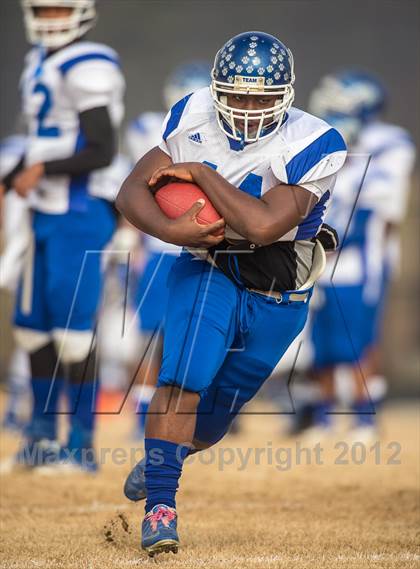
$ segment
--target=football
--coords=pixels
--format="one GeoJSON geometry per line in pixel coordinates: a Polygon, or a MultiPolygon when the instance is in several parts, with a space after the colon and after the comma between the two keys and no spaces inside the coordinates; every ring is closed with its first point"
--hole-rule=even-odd
{"type": "Polygon", "coordinates": [[[204,225],[211,224],[219,220],[221,217],[208,198],[199,186],[193,183],[183,182],[172,182],[159,189],[155,194],[155,198],[160,208],[167,217],[171,219],[175,219],[181,216],[187,211],[200,199],[205,199],[205,204],[197,216],[197,222],[204,225]]]}

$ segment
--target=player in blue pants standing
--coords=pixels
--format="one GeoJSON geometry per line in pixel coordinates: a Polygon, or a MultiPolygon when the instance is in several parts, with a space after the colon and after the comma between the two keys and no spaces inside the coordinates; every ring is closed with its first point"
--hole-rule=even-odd
{"type": "Polygon", "coordinates": [[[18,164],[1,182],[26,197],[31,209],[33,237],[27,253],[23,277],[17,297],[15,321],[17,342],[30,354],[33,409],[26,442],[18,456],[18,461],[28,466],[40,466],[48,462],[58,462],[62,456],[57,440],[57,406],[63,381],[66,377],[69,404],[70,426],[64,459],[70,457],[77,468],[96,470],[93,447],[96,383],[94,328],[101,287],[100,253],[112,236],[115,225],[115,214],[111,203],[112,197],[104,194],[109,170],[115,153],[117,129],[123,117],[123,96],[125,87],[117,53],[105,45],[86,41],[84,36],[96,21],[95,0],[23,0],[24,20],[29,41],[34,45],[27,56],[20,84],[28,133],[25,152],[18,164]]]}
{"type": "Polygon", "coordinates": [[[146,496],[146,514],[142,528],[142,546],[150,555],[179,548],[175,499],[183,461],[192,448],[203,449],[219,441],[242,406],[254,396],[305,323],[314,282],[322,267],[325,253],[317,240],[338,171],[346,158],[346,147],[339,133],[323,121],[292,107],[294,75],[292,53],[277,38],[262,32],[246,32],[231,39],[217,52],[210,85],[184,98],[173,106],[164,123],[161,143],[140,160],[123,185],[117,200],[117,207],[136,227],[164,241],[184,246],[185,250],[175,263],[169,277],[169,299],[165,321],[163,359],[156,392],[150,406],[145,439],[146,460],[135,468],[126,483],[126,494],[134,500],[146,496]],[[199,202],[177,220],[169,221],[156,204],[149,189],[172,176],[187,181],[193,181],[201,187],[223,218],[210,226],[201,226],[195,219],[203,204],[199,202]]]}
{"type": "Polygon", "coordinates": [[[313,92],[309,104],[310,110],[337,128],[345,138],[349,149],[349,157],[337,178],[334,203],[326,218],[333,219],[341,241],[339,254],[330,256],[325,273],[319,282],[320,302],[313,316],[314,376],[319,385],[321,398],[314,406],[314,423],[311,436],[318,438],[331,431],[335,396],[334,376],[339,366],[348,366],[351,378],[350,400],[353,417],[350,439],[368,444],[378,439],[376,412],[386,390],[386,382],[381,369],[375,369],[373,354],[378,351],[381,335],[383,313],[390,281],[395,269],[390,262],[389,247],[398,237],[399,228],[405,213],[411,175],[415,160],[415,148],[409,133],[402,128],[384,121],[382,117],[387,98],[385,89],[377,78],[365,71],[344,70],[323,78],[313,92]]]}

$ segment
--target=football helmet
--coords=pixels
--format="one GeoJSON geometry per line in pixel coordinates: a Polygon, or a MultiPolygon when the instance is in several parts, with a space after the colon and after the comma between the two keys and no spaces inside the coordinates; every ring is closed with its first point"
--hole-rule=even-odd
{"type": "Polygon", "coordinates": [[[232,38],[217,52],[212,73],[211,92],[214,102],[219,126],[228,137],[241,142],[251,143],[275,133],[282,123],[285,114],[292,104],[294,97],[293,83],[295,79],[293,57],[291,51],[279,40],[273,36],[263,32],[252,31],[240,34],[232,38]],[[227,94],[240,95],[277,95],[273,107],[261,110],[243,110],[228,105],[227,94]]]}
{"type": "Polygon", "coordinates": [[[66,45],[84,35],[87,31],[93,27],[96,21],[96,13],[95,0],[21,0],[27,37],[29,43],[36,45],[41,45],[48,49],[57,49],[66,45]],[[53,18],[40,18],[36,9],[48,7],[53,8],[72,8],[70,16],[53,18]]]}
{"type": "Polygon", "coordinates": [[[166,80],[163,91],[164,102],[168,110],[177,102],[187,95],[203,87],[209,86],[210,80],[211,66],[206,62],[197,60],[181,64],[174,69],[166,80]]]}
{"type": "Polygon", "coordinates": [[[315,88],[310,97],[308,107],[309,112],[325,120],[340,131],[348,143],[354,143],[362,126],[377,116],[384,108],[386,101],[386,94],[383,86],[376,77],[366,72],[347,70],[328,75],[321,79],[319,85],[315,88]]]}

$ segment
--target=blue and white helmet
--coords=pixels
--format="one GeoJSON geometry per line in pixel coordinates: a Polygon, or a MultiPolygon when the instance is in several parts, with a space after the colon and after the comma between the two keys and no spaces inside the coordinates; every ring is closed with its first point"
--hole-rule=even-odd
{"type": "Polygon", "coordinates": [[[348,143],[354,142],[362,126],[376,117],[383,110],[386,100],[386,94],[383,86],[376,77],[366,72],[347,70],[325,76],[311,94],[308,107],[309,112],[325,120],[340,131],[348,143]]]}
{"type": "Polygon", "coordinates": [[[34,45],[40,45],[48,49],[58,49],[70,43],[86,34],[88,30],[92,28],[96,21],[96,11],[95,0],[20,0],[24,15],[24,20],[28,42],[34,45]],[[72,10],[69,15],[64,17],[50,18],[40,18],[37,12],[40,8],[68,8],[72,10]]]}
{"type": "Polygon", "coordinates": [[[183,63],[175,68],[166,80],[163,91],[164,101],[168,111],[177,102],[187,95],[203,87],[209,86],[210,82],[211,67],[208,62],[197,60],[183,63]]]}
{"type": "Polygon", "coordinates": [[[218,124],[224,133],[232,139],[245,142],[254,142],[262,138],[273,134],[280,127],[285,113],[290,107],[294,98],[293,84],[295,80],[293,58],[291,51],[279,40],[273,36],[263,32],[252,31],[239,34],[230,40],[217,52],[212,73],[211,91],[217,113],[218,124]],[[227,94],[250,95],[278,95],[274,105],[268,109],[260,110],[245,110],[232,107],[227,104],[227,94]],[[249,124],[251,120],[253,125],[252,133],[249,124]],[[238,128],[238,121],[245,126],[238,128]],[[258,124],[255,130],[255,125],[258,120],[258,124]]]}

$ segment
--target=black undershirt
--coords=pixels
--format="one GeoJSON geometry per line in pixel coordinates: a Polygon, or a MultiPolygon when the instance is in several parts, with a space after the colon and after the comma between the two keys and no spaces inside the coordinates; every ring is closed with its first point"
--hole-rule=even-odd
{"type": "MultiPolygon", "coordinates": [[[[45,175],[65,175],[74,176],[84,174],[110,165],[115,152],[116,142],[116,138],[115,131],[112,125],[107,107],[99,107],[87,110],[79,114],[79,120],[80,128],[85,140],[84,148],[68,158],[53,160],[44,162],[45,171],[45,175]]],[[[25,166],[25,157],[23,157],[16,166],[2,181],[7,190],[13,186],[13,179],[25,166]]]]}
{"type": "Polygon", "coordinates": [[[209,249],[210,255],[219,269],[235,283],[250,288],[266,291],[270,290],[275,291],[295,290],[296,286],[297,268],[297,256],[293,241],[276,242],[270,245],[257,247],[247,242],[233,245],[226,240],[224,240],[216,246],[209,249]]]}

